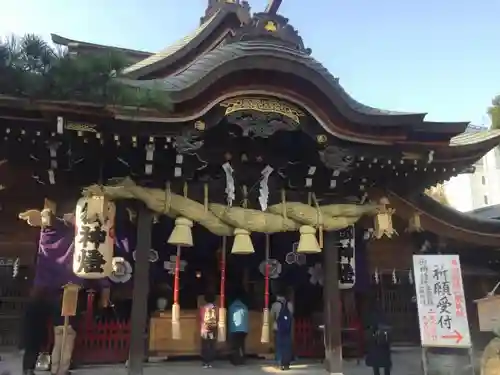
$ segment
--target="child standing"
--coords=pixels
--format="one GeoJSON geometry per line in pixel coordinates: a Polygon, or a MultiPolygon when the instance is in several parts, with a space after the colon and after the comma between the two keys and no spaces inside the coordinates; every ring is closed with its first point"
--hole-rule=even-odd
{"type": "Polygon", "coordinates": [[[206,295],[205,298],[206,303],[202,307],[200,312],[201,320],[201,325],[200,329],[201,337],[201,353],[203,368],[211,368],[216,354],[216,344],[217,322],[217,316],[215,303],[215,299],[213,295],[206,295]]]}

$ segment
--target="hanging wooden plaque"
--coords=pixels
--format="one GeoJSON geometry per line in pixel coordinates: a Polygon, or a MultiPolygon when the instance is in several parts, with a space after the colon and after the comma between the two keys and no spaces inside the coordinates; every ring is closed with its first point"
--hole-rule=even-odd
{"type": "Polygon", "coordinates": [[[62,288],[64,289],[61,307],[61,316],[66,317],[75,316],[77,311],[78,297],[78,293],[80,288],[78,285],[69,283],[71,284],[67,284],[62,288]]]}

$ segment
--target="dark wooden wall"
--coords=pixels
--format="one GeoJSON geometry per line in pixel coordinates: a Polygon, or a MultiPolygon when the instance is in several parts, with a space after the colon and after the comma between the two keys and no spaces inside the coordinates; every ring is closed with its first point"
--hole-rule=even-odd
{"type": "Polygon", "coordinates": [[[0,257],[16,258],[19,257],[22,265],[33,265],[36,253],[39,229],[30,227],[23,221],[18,219],[18,214],[23,211],[34,208],[40,209],[43,208],[45,189],[42,185],[37,184],[35,180],[31,177],[33,171],[11,168],[8,163],[0,166],[0,184],[6,187],[0,193],[0,257]]]}
{"type": "Polygon", "coordinates": [[[8,266],[0,266],[0,347],[16,347],[18,343],[21,321],[26,304],[33,277],[34,265],[36,257],[39,229],[29,227],[25,222],[18,219],[18,213],[31,208],[39,208],[43,206],[43,197],[44,191],[31,177],[31,171],[11,168],[8,164],[3,164],[0,168],[0,184],[6,187],[0,193],[0,260],[20,258],[20,267],[18,275],[14,278],[12,267],[8,266]]]}

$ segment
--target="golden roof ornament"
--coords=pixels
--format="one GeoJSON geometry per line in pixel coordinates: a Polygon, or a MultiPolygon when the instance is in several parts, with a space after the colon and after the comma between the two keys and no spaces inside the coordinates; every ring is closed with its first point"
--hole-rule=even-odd
{"type": "Polygon", "coordinates": [[[378,239],[382,238],[384,235],[391,239],[393,235],[398,235],[397,231],[393,227],[392,219],[392,215],[395,213],[395,209],[387,207],[390,203],[387,197],[382,197],[379,202],[380,206],[376,209],[377,213],[374,218],[374,237],[378,239]]]}
{"type": "Polygon", "coordinates": [[[264,25],[264,29],[270,32],[276,32],[277,30],[277,26],[275,22],[271,21],[267,21],[265,27],[264,25]]]}

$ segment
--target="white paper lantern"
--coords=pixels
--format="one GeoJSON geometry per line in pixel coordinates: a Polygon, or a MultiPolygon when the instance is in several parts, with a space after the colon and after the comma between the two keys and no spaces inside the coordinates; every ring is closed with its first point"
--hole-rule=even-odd
{"type": "Polygon", "coordinates": [[[99,279],[108,277],[112,274],[113,268],[112,262],[114,249],[114,226],[116,211],[116,207],[114,203],[106,200],[102,197],[83,197],[77,203],[75,217],[75,241],[73,261],[73,271],[77,276],[87,279],[99,279]]]}

